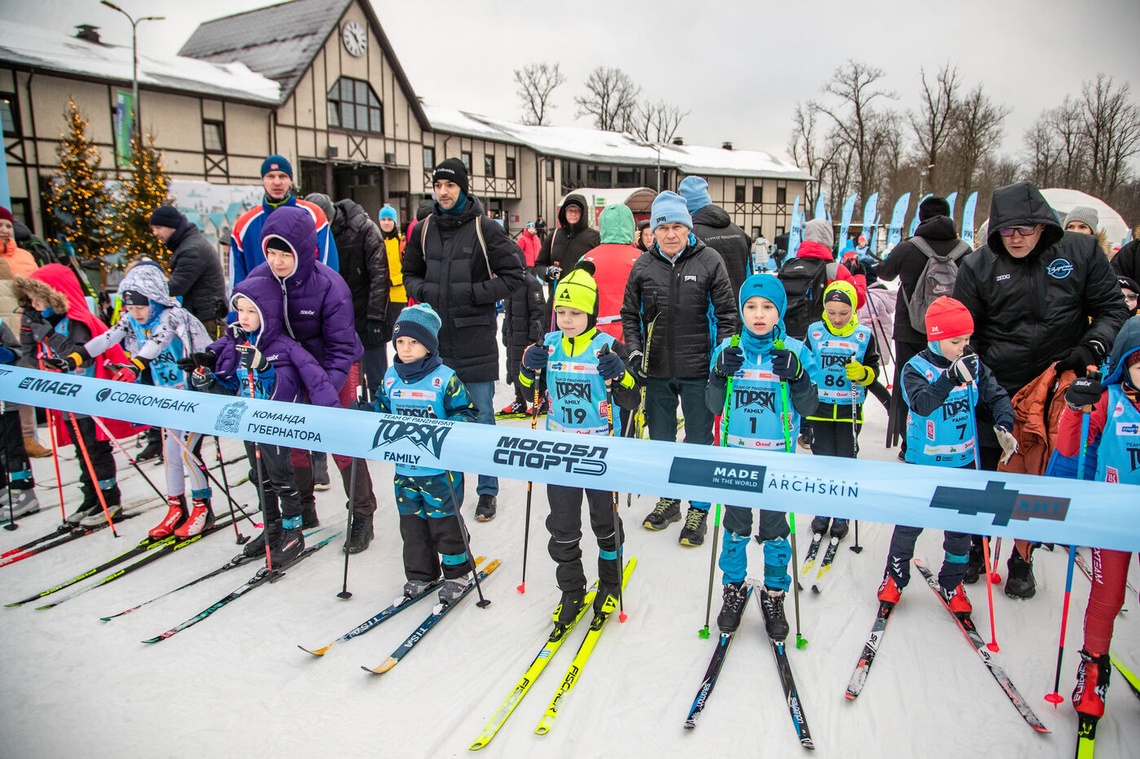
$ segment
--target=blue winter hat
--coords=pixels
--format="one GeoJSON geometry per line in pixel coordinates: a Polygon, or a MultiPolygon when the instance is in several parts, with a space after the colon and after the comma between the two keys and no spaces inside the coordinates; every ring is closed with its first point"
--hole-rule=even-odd
{"type": "Polygon", "coordinates": [[[704,178],[697,176],[690,176],[682,180],[679,186],[679,193],[685,199],[688,211],[691,213],[712,204],[712,200],[708,190],[708,183],[704,178]]]}
{"type": "Polygon", "coordinates": [[[266,157],[261,166],[260,175],[263,179],[270,171],[280,171],[286,173],[292,180],[294,177],[293,170],[291,164],[284,156],[277,154],[273,154],[266,157]]]}
{"type": "Polygon", "coordinates": [[[386,204],[380,210],[378,214],[378,220],[389,219],[394,222],[398,222],[398,215],[396,209],[390,205],[386,204]]]}
{"type": "Polygon", "coordinates": [[[653,201],[651,210],[652,226],[655,229],[667,223],[680,223],[692,230],[693,222],[684,199],[676,193],[669,191],[662,191],[653,201]]]}
{"type": "Polygon", "coordinates": [[[755,274],[748,277],[742,285],[739,294],[739,309],[743,316],[743,305],[750,297],[759,296],[771,301],[776,307],[782,322],[787,306],[787,295],[781,280],[769,274],[755,274]]]}
{"type": "Polygon", "coordinates": [[[438,333],[441,327],[441,320],[437,313],[427,304],[422,303],[403,308],[393,328],[392,336],[393,342],[400,336],[413,338],[426,347],[431,354],[438,354],[438,333]]]}

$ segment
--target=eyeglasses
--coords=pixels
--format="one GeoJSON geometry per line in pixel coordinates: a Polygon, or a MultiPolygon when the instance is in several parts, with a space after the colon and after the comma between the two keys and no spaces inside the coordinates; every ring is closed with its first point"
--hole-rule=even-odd
{"type": "Polygon", "coordinates": [[[1033,225],[1031,226],[1019,226],[1000,229],[999,234],[1003,237],[1008,238],[1014,236],[1015,232],[1019,236],[1024,237],[1028,237],[1038,230],[1039,225],[1033,225]]]}

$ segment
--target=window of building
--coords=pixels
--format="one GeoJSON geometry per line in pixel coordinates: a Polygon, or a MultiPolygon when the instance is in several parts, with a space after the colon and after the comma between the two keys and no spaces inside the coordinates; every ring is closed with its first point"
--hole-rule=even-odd
{"type": "Polygon", "coordinates": [[[737,203],[744,203],[746,199],[746,187],[742,185],[736,185],[735,190],[734,201],[737,203]]]}
{"type": "Polygon", "coordinates": [[[469,174],[471,173],[472,169],[473,156],[471,151],[461,151],[460,159],[469,174]]]}
{"type": "Polygon", "coordinates": [[[776,204],[786,204],[787,201],[786,197],[787,191],[786,187],[778,187],[776,190],[776,204]]]}
{"type": "Polygon", "coordinates": [[[6,136],[17,136],[20,134],[17,116],[16,104],[14,95],[9,93],[0,93],[0,121],[2,121],[3,133],[6,136]]]}
{"type": "Polygon", "coordinates": [[[329,126],[351,130],[366,131],[382,134],[384,130],[382,104],[368,82],[347,77],[340,77],[329,92],[327,97],[329,126]]]}
{"type": "Polygon", "coordinates": [[[545,162],[545,177],[546,181],[553,181],[555,177],[555,170],[554,162],[548,158],[545,162]]]}
{"type": "Polygon", "coordinates": [[[495,177],[495,155],[484,155],[484,175],[488,177],[495,177]]]}
{"type": "Polygon", "coordinates": [[[423,156],[422,156],[424,171],[431,171],[436,166],[435,151],[434,147],[425,146],[422,150],[423,156]]]}
{"type": "Polygon", "coordinates": [[[505,160],[505,176],[509,179],[516,179],[516,159],[512,157],[507,157],[505,160]]]}
{"type": "Polygon", "coordinates": [[[203,120],[203,144],[205,152],[210,153],[226,153],[224,123],[220,121],[203,120]]]}
{"type": "Polygon", "coordinates": [[[753,185],[752,192],[752,203],[757,204],[763,204],[763,186],[759,184],[756,185],[753,185]]]}

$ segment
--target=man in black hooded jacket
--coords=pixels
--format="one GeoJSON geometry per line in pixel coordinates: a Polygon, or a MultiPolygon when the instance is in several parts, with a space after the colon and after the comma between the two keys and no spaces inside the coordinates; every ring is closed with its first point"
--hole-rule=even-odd
{"type": "MultiPolygon", "coordinates": [[[[1112,269],[1093,236],[1064,231],[1051,207],[1033,183],[1023,182],[996,189],[992,197],[987,244],[966,257],[960,266],[953,295],[971,311],[975,326],[971,344],[1011,398],[1054,361],[1058,373],[1071,370],[1084,377],[1089,366],[1099,366],[1106,357],[1121,326],[1128,317],[1128,310],[1112,269]]],[[[1005,594],[1027,599],[1035,594],[1030,543],[1019,540],[1009,560],[1005,594]]],[[[978,440],[982,469],[994,470],[1002,453],[984,406],[978,413],[978,440]]]]}

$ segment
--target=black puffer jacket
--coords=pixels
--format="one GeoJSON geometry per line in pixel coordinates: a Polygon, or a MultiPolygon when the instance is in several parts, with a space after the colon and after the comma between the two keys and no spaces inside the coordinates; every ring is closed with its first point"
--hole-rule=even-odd
{"type": "Polygon", "coordinates": [[[715,345],[734,334],[738,327],[736,299],[722,258],[719,253],[699,240],[683,249],[675,263],[666,258],[655,244],[635,261],[627,282],[621,313],[624,343],[631,353],[639,351],[646,353],[646,336],[653,322],[652,340],[648,350],[647,376],[662,378],[703,378],[708,376],[712,350],[715,345]]]}
{"type": "Polygon", "coordinates": [[[733,223],[725,210],[717,206],[709,204],[692,213],[693,231],[697,238],[718,252],[723,258],[732,286],[733,293],[739,293],[742,284],[751,272],[751,242],[747,234],[739,227],[733,223]]]}
{"type": "Polygon", "coordinates": [[[1094,236],[1064,232],[1044,197],[1031,183],[1021,183],[997,189],[992,197],[987,244],[966,257],[960,266],[954,296],[969,308],[976,326],[971,343],[1011,397],[1052,363],[1078,345],[1095,341],[1101,346],[1100,357],[1106,355],[1129,313],[1115,277],[1094,236]],[[1035,250],[1019,260],[1009,255],[997,230],[1012,226],[1028,226],[1038,224],[1045,226],[1035,250]]]}
{"type": "Polygon", "coordinates": [[[589,227],[587,214],[588,210],[584,197],[578,194],[570,194],[564,200],[558,212],[560,226],[544,239],[541,249],[537,257],[534,269],[541,280],[548,281],[547,268],[553,264],[560,266],[563,274],[568,274],[583,256],[601,243],[598,231],[589,227]],[[568,205],[574,205],[580,208],[581,216],[578,222],[572,226],[566,221],[565,210],[568,205]]]}
{"type": "Polygon", "coordinates": [[[182,305],[201,321],[224,318],[228,311],[225,280],[218,251],[190,220],[184,217],[165,245],[173,252],[170,261],[169,293],[173,297],[182,296],[182,305]]]}
{"type": "MultiPolygon", "coordinates": [[[[908,238],[897,244],[877,268],[877,278],[889,281],[899,278],[900,284],[897,294],[893,335],[896,342],[912,344],[924,350],[927,342],[925,333],[920,333],[912,327],[905,304],[916,285],[928,260],[925,254],[908,238]]],[[[946,256],[960,243],[952,218],[940,215],[926,220],[917,227],[915,236],[923,238],[937,254],[946,256]]]]}
{"type": "MultiPolygon", "coordinates": [[[[384,343],[369,338],[368,320],[386,322],[389,297],[389,280],[387,254],[380,230],[360,205],[348,198],[334,203],[335,214],[330,223],[339,258],[339,272],[349,287],[352,297],[355,327],[364,347],[376,347],[384,343]]],[[[390,331],[392,325],[387,325],[386,331],[390,331]]]]}
{"type": "Polygon", "coordinates": [[[442,327],[439,335],[440,355],[464,382],[484,382],[499,379],[496,303],[525,285],[521,251],[499,224],[485,217],[482,203],[469,194],[464,210],[458,215],[444,214],[437,205],[433,213],[416,226],[406,244],[403,259],[404,284],[410,298],[430,304],[442,319],[442,327]],[[485,259],[474,224],[480,224],[487,247],[485,259]]]}

